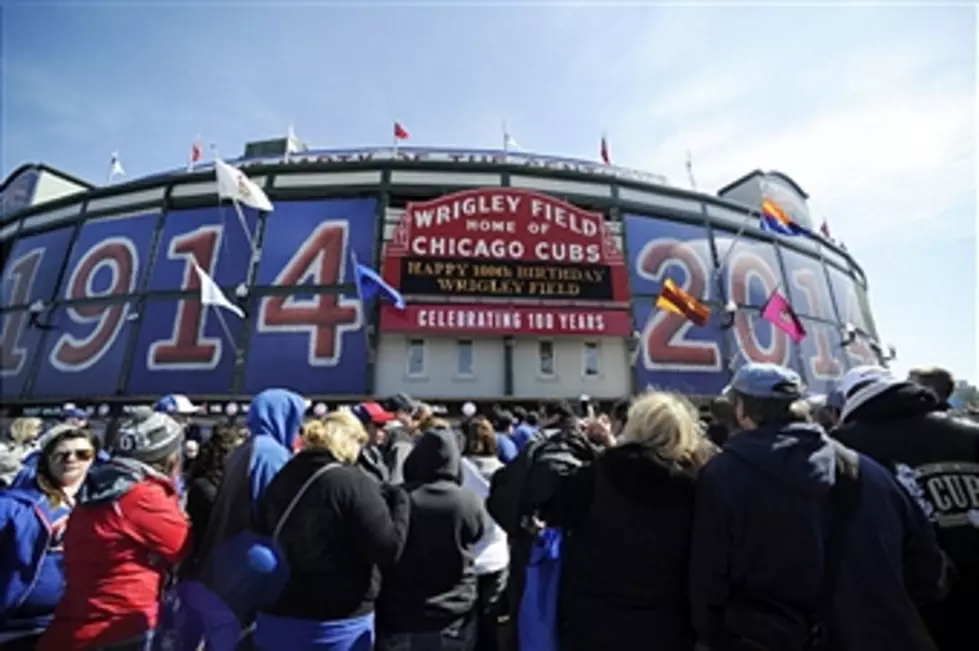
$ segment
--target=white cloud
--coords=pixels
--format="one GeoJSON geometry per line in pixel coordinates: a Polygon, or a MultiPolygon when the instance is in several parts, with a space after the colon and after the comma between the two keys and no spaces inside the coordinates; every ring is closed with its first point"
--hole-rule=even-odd
{"type": "Polygon", "coordinates": [[[676,183],[685,178],[685,150],[692,150],[697,179],[701,187],[715,189],[756,168],[780,170],[794,178],[812,196],[811,207],[817,219],[825,215],[844,239],[879,237],[900,228],[929,229],[949,227],[938,218],[961,206],[964,197],[973,196],[975,179],[975,154],[972,141],[964,137],[975,129],[976,100],[973,88],[940,58],[917,46],[884,59],[879,47],[844,57],[848,64],[841,71],[838,60],[827,60],[826,67],[807,72],[799,86],[803,98],[776,92],[763,99],[749,83],[747,93],[738,93],[737,80],[728,70],[682,84],[654,109],[667,124],[670,135],[646,153],[633,147],[619,153],[631,164],[665,174],[676,183]]]}

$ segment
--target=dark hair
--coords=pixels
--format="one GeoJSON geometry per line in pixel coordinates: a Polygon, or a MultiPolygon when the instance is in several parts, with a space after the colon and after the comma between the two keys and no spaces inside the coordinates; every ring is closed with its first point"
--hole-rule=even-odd
{"type": "Polygon", "coordinates": [[[569,402],[565,401],[555,401],[543,404],[541,410],[544,418],[549,420],[556,418],[562,421],[567,421],[576,418],[575,411],[569,402]]]}
{"type": "Polygon", "coordinates": [[[495,457],[497,453],[497,445],[496,434],[493,425],[484,416],[476,416],[465,425],[465,438],[464,455],[473,456],[490,456],[495,457]]]}
{"type": "Polygon", "coordinates": [[[723,425],[729,428],[736,428],[738,425],[733,402],[727,396],[718,396],[711,401],[710,406],[710,414],[713,423],[723,425]]]}
{"type": "Polygon", "coordinates": [[[628,421],[628,413],[634,400],[630,397],[619,400],[615,403],[614,403],[610,411],[609,415],[612,420],[618,421],[624,424],[628,421]]]}
{"type": "Polygon", "coordinates": [[[512,408],[512,413],[517,422],[522,423],[526,422],[528,417],[528,413],[526,409],[519,405],[512,408]]]}
{"type": "Polygon", "coordinates": [[[537,427],[539,424],[539,417],[537,413],[532,411],[527,414],[524,422],[532,427],[537,427]]]}
{"type": "Polygon", "coordinates": [[[736,391],[732,391],[732,403],[741,402],[744,415],[755,423],[758,427],[782,425],[807,421],[809,415],[803,410],[799,410],[796,404],[799,399],[791,398],[761,398],[745,395],[736,391]]]}
{"type": "Polygon", "coordinates": [[[933,391],[941,402],[947,402],[955,390],[954,378],[950,372],[944,369],[937,367],[929,367],[912,370],[910,374],[916,383],[933,391]]]}
{"type": "Polygon", "coordinates": [[[219,485],[223,477],[223,473],[226,460],[231,453],[246,437],[247,430],[241,426],[226,424],[215,427],[212,436],[200,446],[199,454],[195,460],[191,474],[191,478],[207,478],[216,485],[219,485]]]}
{"type": "Polygon", "coordinates": [[[87,427],[79,427],[62,430],[46,442],[40,452],[37,468],[37,482],[39,487],[57,507],[60,503],[62,496],[59,484],[55,479],[50,468],[51,457],[59,444],[64,441],[84,438],[92,445],[94,455],[100,450],[100,443],[98,438],[92,430],[87,427]]]}
{"type": "Polygon", "coordinates": [[[502,431],[508,429],[513,426],[514,422],[513,415],[507,411],[502,410],[493,414],[491,422],[496,431],[502,431]]]}

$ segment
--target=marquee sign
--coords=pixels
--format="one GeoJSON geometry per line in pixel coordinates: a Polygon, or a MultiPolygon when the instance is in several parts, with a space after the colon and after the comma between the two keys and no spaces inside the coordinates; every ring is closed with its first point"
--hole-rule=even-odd
{"type": "Polygon", "coordinates": [[[545,194],[520,189],[492,187],[459,192],[425,202],[409,204],[385,250],[384,277],[408,296],[444,297],[459,296],[528,299],[536,301],[613,301],[625,303],[628,299],[628,287],[624,257],[613,236],[607,231],[603,214],[584,210],[545,194]]]}
{"type": "Polygon", "coordinates": [[[381,314],[381,329],[385,331],[421,334],[462,334],[478,336],[521,335],[628,336],[632,333],[631,313],[625,311],[546,307],[442,304],[409,304],[405,310],[399,311],[388,305],[383,306],[381,314]]]}
{"type": "Polygon", "coordinates": [[[433,260],[408,256],[401,260],[401,291],[406,294],[460,296],[491,296],[505,298],[592,300],[612,301],[614,297],[612,277],[606,265],[560,265],[547,263],[510,261],[480,262],[462,258],[433,260]]]}

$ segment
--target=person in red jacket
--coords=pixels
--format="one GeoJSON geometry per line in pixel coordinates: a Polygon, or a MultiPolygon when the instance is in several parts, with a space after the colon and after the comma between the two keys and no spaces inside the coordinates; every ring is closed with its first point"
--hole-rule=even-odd
{"type": "Polygon", "coordinates": [[[162,590],[171,571],[186,556],[191,546],[190,523],[181,509],[174,478],[178,475],[184,427],[168,416],[148,409],[139,411],[117,432],[111,461],[91,471],[68,524],[65,539],[66,590],[52,621],[37,647],[38,651],[81,651],[85,650],[148,651],[157,625],[162,590]]]}

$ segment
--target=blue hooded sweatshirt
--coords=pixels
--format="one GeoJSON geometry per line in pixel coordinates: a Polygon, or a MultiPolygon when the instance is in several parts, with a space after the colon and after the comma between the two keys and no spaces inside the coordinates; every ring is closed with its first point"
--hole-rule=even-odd
{"type": "Polygon", "coordinates": [[[250,531],[255,529],[257,504],[276,474],[293,456],[293,446],[300,432],[306,408],[304,398],[293,391],[275,388],[266,390],[257,395],[249,407],[247,422],[251,437],[231,454],[226,462],[223,480],[213,505],[211,518],[197,557],[193,559],[189,575],[197,575],[205,585],[235,609],[242,621],[247,623],[252,615],[246,607],[236,608],[236,602],[248,603],[247,599],[238,599],[236,595],[248,593],[255,574],[246,567],[230,567],[236,563],[247,565],[241,552],[251,548],[250,531]]]}
{"type": "Polygon", "coordinates": [[[52,545],[52,537],[62,537],[70,509],[63,506],[57,509],[52,508],[36,485],[21,489],[11,489],[0,493],[0,632],[15,630],[43,630],[49,622],[64,590],[64,576],[60,541],[52,545]]]}
{"type": "Polygon", "coordinates": [[[924,514],[881,466],[829,439],[818,425],[795,424],[777,428],[749,429],[729,438],[722,453],[710,461],[698,477],[696,510],[691,545],[690,595],[692,620],[701,639],[711,647],[724,648],[724,607],[740,599],[761,600],[812,615],[824,567],[828,517],[827,499],[837,476],[838,457],[842,454],[859,462],[860,502],[847,527],[835,593],[830,647],[844,651],[878,648],[894,651],[909,651],[925,649],[913,600],[924,602],[939,598],[944,593],[947,566],[924,514]],[[873,605],[874,617],[859,616],[873,605]]]}

